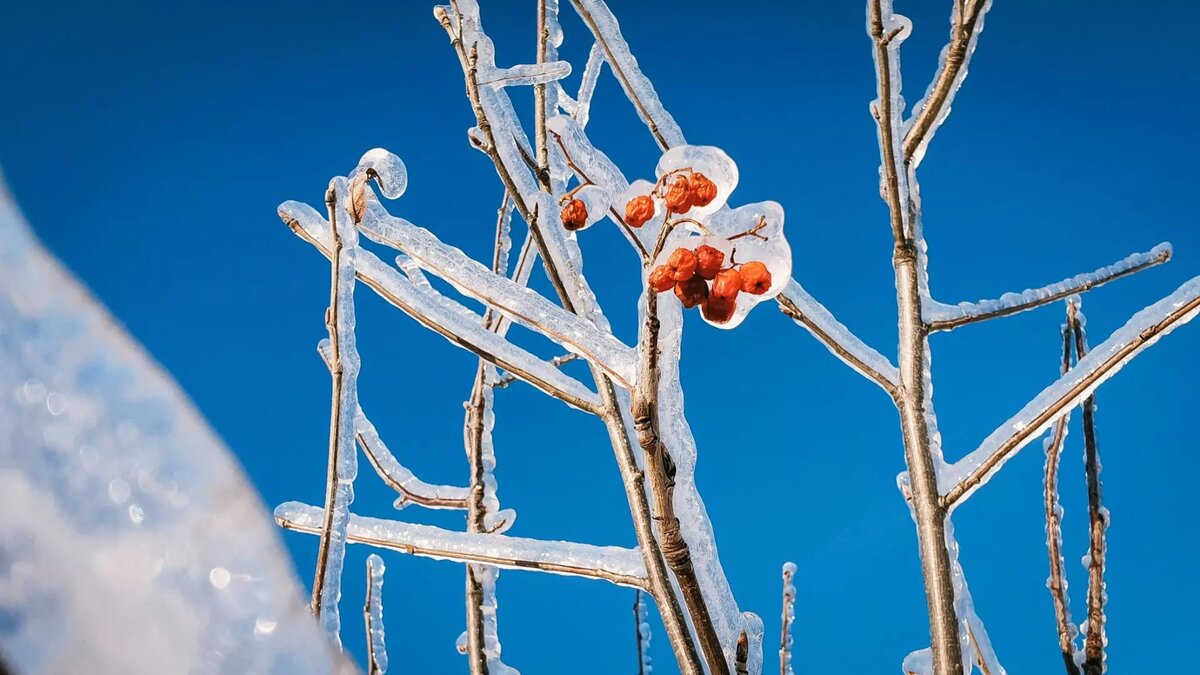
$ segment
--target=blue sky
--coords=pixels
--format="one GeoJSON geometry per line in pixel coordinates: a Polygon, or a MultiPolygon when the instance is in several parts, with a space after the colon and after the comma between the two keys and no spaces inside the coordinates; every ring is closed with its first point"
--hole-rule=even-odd
{"type": "MultiPolygon", "coordinates": [[[[323,498],[329,379],[315,352],[328,292],[327,264],[274,216],[286,198],[318,204],[328,177],[348,171],[365,149],[383,145],[410,167],[410,191],[389,208],[480,258],[486,256],[501,188],[488,161],[465,142],[472,120],[456,59],[426,3],[370,3],[335,12],[323,3],[256,2],[237,9],[127,0],[11,5],[0,28],[0,163],[38,234],[176,377],[242,462],[267,503],[323,498]]],[[[1170,240],[1177,250],[1173,263],[1094,292],[1084,300],[1093,344],[1200,270],[1200,241],[1193,208],[1197,73],[1188,52],[1200,7],[1176,0],[1145,9],[1114,0],[1010,1],[991,12],[965,89],[921,168],[933,292],[946,303],[977,299],[1062,279],[1170,240]]],[[[783,316],[764,305],[734,332],[689,320],[683,366],[690,421],[700,445],[699,479],[738,601],[764,617],[769,642],[778,631],[779,566],[797,562],[799,672],[897,672],[902,656],[928,640],[914,531],[894,482],[903,465],[896,414],[882,391],[852,373],[783,316]],[[730,393],[761,413],[749,423],[729,410],[730,393]]],[[[876,140],[867,108],[874,85],[862,6],[857,2],[649,3],[613,0],[632,47],[691,142],[722,146],[740,165],[735,204],[774,198],[786,208],[797,279],[869,343],[894,355],[896,321],[886,211],[878,197],[876,140]]],[[[1147,352],[1100,391],[1098,419],[1107,504],[1111,508],[1109,664],[1116,673],[1170,669],[1200,593],[1185,577],[1200,549],[1189,521],[1200,505],[1193,483],[1195,375],[1200,367],[1200,328],[1191,325],[1147,352]]],[[[500,499],[520,514],[512,534],[632,545],[632,529],[602,426],[522,385],[497,395],[500,499]]],[[[1042,453],[1035,442],[958,513],[955,523],[977,606],[1010,673],[1058,670],[1040,500],[1042,453]]],[[[460,420],[475,361],[365,292],[359,304],[362,402],[397,455],[429,481],[465,482],[460,420]]],[[[965,454],[1056,375],[1058,306],[934,337],[935,397],[948,456],[965,454]]],[[[633,671],[632,591],[581,580],[505,571],[499,580],[504,658],[527,673],[633,671]]],[[[393,664],[410,672],[462,672],[453,644],[463,625],[461,567],[387,553],[386,612],[393,664]]],[[[589,275],[619,333],[632,342],[638,276],[624,242],[608,227],[582,233],[589,275]]],[[[589,134],[631,177],[650,174],[658,152],[607,72],[599,84],[589,134]]],[[[948,2],[897,1],[916,26],[903,51],[909,101],[922,94],[947,33],[948,2]]],[[[1078,428],[1063,463],[1067,563],[1081,619],[1086,523],[1078,428]]],[[[505,63],[534,57],[533,2],[487,3],[484,18],[505,63]]],[[[364,548],[351,548],[343,603],[348,648],[360,658],[364,548]]],[[[392,496],[364,463],[355,510],[388,516],[392,496]]],[[[315,539],[286,534],[301,580],[310,581],[315,539]]],[[[571,16],[563,56],[581,64],[591,41],[571,16]]],[[[461,528],[460,516],[412,511],[401,518],[461,528]]],[[[660,672],[673,672],[668,644],[657,629],[652,648],[660,672]]]]}

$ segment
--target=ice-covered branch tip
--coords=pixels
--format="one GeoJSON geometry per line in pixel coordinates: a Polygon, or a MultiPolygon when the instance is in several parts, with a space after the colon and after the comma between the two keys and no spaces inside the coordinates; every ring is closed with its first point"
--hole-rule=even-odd
{"type": "Polygon", "coordinates": [[[781,630],[781,637],[779,654],[781,675],[794,675],[792,663],[793,641],[791,629],[795,617],[794,608],[796,590],[793,581],[796,570],[796,564],[789,562],[782,567],[783,594],[782,599],[781,630]]]}
{"type": "Polygon", "coordinates": [[[776,298],[783,312],[820,341],[832,353],[853,369],[877,384],[890,394],[894,394],[899,378],[898,370],[887,358],[864,342],[838,321],[822,304],[817,301],[795,280],[791,280],[788,285],[776,298]]]}
{"type": "Polygon", "coordinates": [[[991,0],[955,0],[951,22],[951,34],[949,42],[941,52],[938,70],[924,97],[914,105],[912,117],[905,122],[903,148],[905,161],[914,167],[919,164],[931,138],[949,114],[952,101],[967,75],[969,61],[975,49],[978,37],[983,29],[984,17],[991,7],[991,0]]]}
{"type": "MultiPolygon", "coordinates": [[[[357,442],[381,479],[400,495],[396,503],[396,508],[403,508],[411,503],[434,509],[466,509],[468,490],[464,488],[426,483],[398,461],[379,435],[376,429],[359,405],[354,418],[354,429],[357,442]]],[[[328,368],[331,364],[330,345],[328,340],[322,340],[317,348],[328,368]]]]}
{"type": "MultiPolygon", "coordinates": [[[[496,534],[457,532],[435,527],[367,517],[350,514],[348,524],[348,541],[430,558],[466,563],[474,562],[509,569],[538,571],[606,580],[619,585],[644,589],[646,585],[644,566],[639,551],[612,546],[602,546],[560,541],[547,541],[496,534]]],[[[286,529],[312,534],[319,531],[321,508],[297,502],[286,502],[275,509],[275,521],[286,529]]]]}
{"type": "MultiPolygon", "coordinates": [[[[1095,395],[1091,394],[1082,402],[1082,418],[1085,449],[1085,466],[1089,511],[1089,550],[1083,561],[1089,573],[1087,597],[1087,619],[1084,625],[1083,671],[1087,675],[1103,675],[1105,668],[1107,638],[1105,633],[1106,619],[1103,609],[1107,599],[1104,580],[1107,545],[1106,539],[1109,517],[1108,510],[1102,506],[1101,466],[1095,427],[1095,395]]],[[[1088,352],[1085,327],[1086,321],[1080,310],[1071,318],[1077,359],[1083,359],[1088,352]]]]}
{"type": "Polygon", "coordinates": [[[367,588],[364,606],[364,618],[368,651],[368,675],[385,675],[388,665],[383,618],[382,590],[385,568],[383,561],[377,554],[371,554],[367,560],[367,588]]]}
{"type": "MultiPolygon", "coordinates": [[[[1047,585],[1054,607],[1059,646],[1068,675],[1080,675],[1075,660],[1075,649],[1076,630],[1070,616],[1068,586],[1064,570],[1065,566],[1062,550],[1062,536],[1061,532],[1062,514],[1058,491],[1058,476],[1061,457],[1067,435],[1070,416],[1069,411],[1055,422],[1051,436],[1045,440],[1044,505],[1046,524],[1047,547],[1049,559],[1049,574],[1047,585]]],[[[1075,304],[1068,300],[1067,321],[1063,326],[1060,376],[1068,373],[1071,364],[1073,327],[1075,304]]]]}
{"type": "Polygon", "coordinates": [[[1200,276],[1184,284],[1172,294],[1134,315],[1125,325],[1083,358],[1067,374],[1045,389],[1008,421],[989,435],[977,449],[958,462],[944,468],[939,475],[939,487],[943,492],[943,506],[951,509],[989,479],[1013,455],[1091,393],[1141,351],[1177,327],[1191,320],[1200,309],[1200,276]]]}
{"type": "Polygon", "coordinates": [[[576,11],[592,33],[612,71],[641,118],[646,124],[661,148],[665,150],[686,143],[681,129],[662,104],[649,79],[644,75],[623,36],[616,18],[605,2],[598,0],[571,0],[576,11]]]}
{"type": "MultiPolygon", "coordinates": [[[[357,278],[390,303],[451,342],[472,352],[554,397],[582,410],[594,413],[599,407],[599,398],[580,382],[567,376],[552,365],[484,327],[483,317],[427,286],[418,285],[368,251],[359,248],[355,260],[357,278]]],[[[330,255],[328,223],[308,206],[298,202],[286,202],[280,206],[280,216],[291,229],[326,256],[330,255]]]]}
{"type": "Polygon", "coordinates": [[[1008,293],[997,299],[948,305],[939,303],[927,303],[923,310],[924,318],[932,331],[947,331],[969,324],[1010,315],[1032,309],[1093,289],[1109,282],[1167,262],[1173,256],[1170,243],[1162,243],[1145,253],[1136,253],[1112,264],[1089,273],[1083,273],[1047,286],[1018,293],[1008,293]]]}

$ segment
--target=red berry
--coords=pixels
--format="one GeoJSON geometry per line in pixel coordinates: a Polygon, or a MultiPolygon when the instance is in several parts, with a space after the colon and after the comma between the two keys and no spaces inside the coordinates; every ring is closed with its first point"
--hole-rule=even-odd
{"type": "Polygon", "coordinates": [[[719,298],[731,300],[735,299],[742,287],[743,283],[742,275],[735,269],[731,268],[720,271],[714,279],[711,291],[711,295],[719,298]]]}
{"type": "Polygon", "coordinates": [[[689,309],[701,304],[708,298],[709,291],[707,283],[702,277],[694,276],[685,281],[679,281],[675,286],[675,293],[678,298],[685,308],[689,309]]]}
{"type": "Polygon", "coordinates": [[[697,273],[706,279],[712,280],[722,268],[725,258],[725,254],[720,250],[708,245],[702,245],[695,250],[695,254],[697,259],[697,273]]]}
{"type": "Polygon", "coordinates": [[[719,297],[711,294],[702,305],[702,312],[704,317],[708,320],[715,323],[725,323],[729,321],[736,309],[736,299],[719,297]]]}
{"type": "Polygon", "coordinates": [[[666,265],[660,265],[652,270],[648,278],[648,284],[655,292],[660,293],[667,291],[674,287],[676,282],[673,269],[666,265]]]}
{"type": "Polygon", "coordinates": [[[638,228],[642,227],[645,223],[653,217],[655,209],[654,203],[651,197],[647,195],[642,195],[633,198],[627,203],[625,211],[625,220],[631,227],[638,228]]]}
{"type": "Polygon", "coordinates": [[[671,184],[667,190],[665,199],[667,208],[670,213],[681,214],[687,212],[692,206],[688,179],[683,176],[678,176],[671,184]]]}
{"type": "Polygon", "coordinates": [[[715,183],[701,173],[696,172],[691,175],[688,181],[691,205],[703,207],[711,203],[715,198],[717,194],[717,187],[715,183]]]}
{"type": "Polygon", "coordinates": [[[756,261],[752,261],[741,266],[740,272],[742,281],[741,286],[742,291],[756,295],[761,295],[767,292],[771,286],[772,282],[772,277],[770,272],[762,262],[756,261]]]}
{"type": "Polygon", "coordinates": [[[588,216],[586,204],[581,199],[572,199],[562,210],[560,216],[563,226],[568,230],[572,231],[581,229],[587,222],[588,216]]]}
{"type": "Polygon", "coordinates": [[[677,248],[668,258],[667,265],[673,270],[675,281],[684,281],[689,279],[695,274],[697,265],[697,259],[695,253],[689,249],[681,248],[677,248]]]}

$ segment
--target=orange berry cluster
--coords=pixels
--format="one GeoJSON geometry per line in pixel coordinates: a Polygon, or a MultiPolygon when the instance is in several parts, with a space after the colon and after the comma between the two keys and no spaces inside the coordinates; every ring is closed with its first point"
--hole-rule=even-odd
{"type": "Polygon", "coordinates": [[[740,292],[763,295],[771,287],[771,273],[761,261],[752,261],[736,266],[725,267],[725,253],[711,246],[702,245],[694,250],[680,247],[671,253],[666,263],[651,271],[648,281],[654,292],[661,293],[673,289],[680,302],[688,309],[700,306],[705,318],[716,323],[725,323],[731,318],[736,308],[736,298],[740,292]]]}

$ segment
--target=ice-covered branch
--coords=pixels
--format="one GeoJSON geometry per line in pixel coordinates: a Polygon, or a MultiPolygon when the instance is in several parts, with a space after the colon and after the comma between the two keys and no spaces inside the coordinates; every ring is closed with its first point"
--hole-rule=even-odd
{"type": "Polygon", "coordinates": [[[363,234],[373,240],[404,252],[421,267],[451,283],[460,292],[478,300],[594,362],[627,388],[631,387],[634,380],[636,357],[633,350],[593,324],[561,308],[530,289],[494,273],[459,250],[443,243],[429,231],[415,226],[400,218],[389,216],[380,207],[370,209],[361,227],[363,234]]]}
{"type": "Polygon", "coordinates": [[[905,161],[915,167],[920,162],[933,135],[949,114],[952,101],[967,75],[969,61],[975,49],[978,37],[983,29],[984,17],[991,7],[992,0],[954,0],[951,21],[951,34],[949,44],[941,51],[939,68],[924,97],[914,105],[912,117],[904,124],[905,134],[903,146],[905,161]]]}
{"type": "Polygon", "coordinates": [[[382,558],[372,553],[367,560],[367,586],[364,607],[364,619],[368,652],[368,675],[385,675],[388,667],[388,659],[385,641],[385,633],[383,618],[382,590],[385,568],[382,558]]]}
{"type": "Polygon", "coordinates": [[[604,53],[605,59],[641,118],[646,123],[662,150],[685,143],[681,129],[663,106],[649,79],[644,75],[621,32],[616,18],[603,0],[572,0],[572,4],[591,32],[604,53]]]}
{"type": "MultiPolygon", "coordinates": [[[[424,482],[405,466],[400,463],[382,440],[373,424],[363,411],[360,404],[354,417],[354,429],[357,442],[381,479],[400,495],[395,504],[398,509],[403,508],[410,503],[434,509],[466,509],[468,493],[467,488],[431,484],[424,482]]],[[[326,339],[319,343],[318,350],[327,366],[331,364],[330,342],[326,339]]]]}
{"type": "Polygon", "coordinates": [[[1010,457],[1043,432],[1070,409],[1079,403],[1141,351],[1177,327],[1191,320],[1200,309],[1200,276],[1184,284],[1172,294],[1136,314],[1121,328],[1077,363],[1076,367],[1045,389],[1008,421],[989,435],[977,449],[945,470],[939,477],[939,484],[944,493],[943,502],[948,508],[952,508],[990,478],[1010,457]]]}
{"type": "MultiPolygon", "coordinates": [[[[1087,618],[1084,628],[1083,668],[1085,675],[1104,675],[1107,639],[1105,631],[1106,619],[1103,609],[1107,599],[1104,580],[1106,552],[1106,535],[1109,519],[1109,512],[1102,504],[1101,466],[1095,427],[1095,393],[1084,398],[1082,405],[1082,418],[1085,449],[1085,466],[1089,511],[1089,551],[1084,560],[1089,576],[1087,598],[1087,618]]],[[[1071,320],[1077,359],[1083,360],[1088,352],[1085,327],[1086,320],[1081,311],[1077,311],[1071,320]]]]}
{"type": "MultiPolygon", "coordinates": [[[[325,199],[329,215],[330,256],[331,268],[330,304],[324,317],[330,340],[329,358],[332,386],[327,484],[324,507],[321,511],[318,554],[314,577],[311,606],[332,641],[340,646],[340,619],[338,606],[341,595],[341,576],[344,560],[349,509],[354,497],[353,482],[357,473],[357,458],[353,428],[353,417],[358,407],[356,382],[359,369],[359,359],[356,347],[354,293],[356,256],[359,250],[357,234],[346,207],[348,186],[344,179],[336,179],[330,183],[325,199]]],[[[351,190],[364,190],[360,180],[351,190]]]]}
{"type": "Polygon", "coordinates": [[[780,675],[794,675],[792,660],[793,640],[791,629],[795,617],[794,608],[796,589],[793,582],[793,578],[796,571],[796,564],[789,562],[782,567],[783,592],[782,596],[781,633],[779,655],[780,675]]]}
{"type": "Polygon", "coordinates": [[[865,343],[842,324],[820,303],[813,298],[794,278],[777,298],[781,310],[825,345],[829,351],[860,374],[875,382],[890,394],[894,395],[899,377],[896,367],[883,355],[865,343]]]}
{"type": "Polygon", "coordinates": [[[584,69],[575,104],[574,110],[569,111],[572,117],[581,128],[586,127],[590,117],[590,107],[599,78],[600,71],[604,61],[603,51],[599,42],[594,42],[584,69]]]}
{"type": "MultiPolygon", "coordinates": [[[[436,527],[360,516],[351,514],[348,523],[348,541],[418,556],[464,563],[481,563],[507,569],[538,571],[606,580],[619,585],[635,588],[646,588],[645,569],[638,551],[614,546],[600,546],[560,541],[547,541],[496,534],[456,532],[436,527]]],[[[275,508],[275,520],[281,527],[313,535],[319,531],[322,510],[318,507],[296,502],[286,502],[275,508]]]]}
{"type": "Polygon", "coordinates": [[[1169,243],[1162,243],[1145,253],[1136,253],[1112,264],[1089,273],[1084,273],[1041,288],[1025,290],[1021,293],[1008,293],[997,299],[951,305],[930,302],[925,308],[924,317],[932,331],[945,331],[969,324],[1014,314],[1042,306],[1095,288],[1112,281],[1169,261],[1172,255],[1172,249],[1169,243]]]}
{"type": "MultiPolygon", "coordinates": [[[[594,412],[599,402],[596,396],[581,383],[565,375],[555,367],[484,327],[483,317],[425,285],[418,285],[368,251],[359,248],[354,262],[358,279],[386,300],[453,343],[474,353],[556,398],[585,411],[594,412]]],[[[280,206],[280,216],[295,232],[325,255],[329,256],[328,223],[310,208],[298,202],[286,202],[280,206]]]]}
{"type": "MultiPolygon", "coordinates": [[[[1080,675],[1075,659],[1076,630],[1070,616],[1068,586],[1064,570],[1061,529],[1062,513],[1058,491],[1058,474],[1062,452],[1067,434],[1070,415],[1068,411],[1055,423],[1052,434],[1045,442],[1044,505],[1045,509],[1047,544],[1050,568],[1047,583],[1054,607],[1059,646],[1068,675],[1080,675]]],[[[1062,329],[1062,351],[1060,375],[1065,375],[1071,367],[1072,341],[1075,305],[1068,300],[1067,309],[1067,320],[1062,329]]]]}

